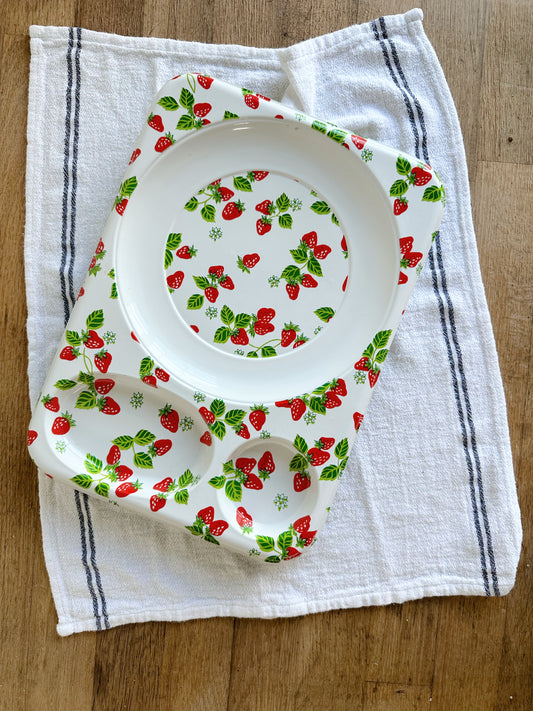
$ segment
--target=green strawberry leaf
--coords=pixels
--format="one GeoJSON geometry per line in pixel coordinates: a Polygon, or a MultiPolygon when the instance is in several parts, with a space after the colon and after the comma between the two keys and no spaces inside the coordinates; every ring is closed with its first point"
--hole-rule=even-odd
{"type": "Polygon", "coordinates": [[[391,335],[392,330],[384,330],[379,332],[374,336],[373,340],[373,344],[376,349],[384,348],[387,344],[391,335]]]}
{"type": "Polygon", "coordinates": [[[179,477],[178,481],[178,485],[181,489],[186,487],[192,483],[194,478],[192,473],[189,468],[179,477]]]}
{"type": "Polygon", "coordinates": [[[225,414],[224,420],[229,426],[234,427],[241,424],[246,414],[245,410],[236,409],[232,409],[225,414]]]}
{"type": "Polygon", "coordinates": [[[210,411],[214,414],[217,419],[223,416],[225,412],[225,403],[220,399],[216,399],[212,401],[210,407],[210,411]]]}
{"type": "Polygon", "coordinates": [[[274,556],[269,556],[264,559],[264,562],[271,563],[278,563],[282,560],[280,556],[278,556],[272,555],[274,556]]]}
{"type": "Polygon", "coordinates": [[[299,263],[303,263],[307,261],[307,250],[304,248],[299,247],[301,248],[289,250],[295,262],[299,263]]]}
{"type": "Polygon", "coordinates": [[[151,374],[154,367],[154,362],[148,355],[141,360],[139,370],[139,374],[141,378],[145,377],[147,375],[151,374]]]}
{"type": "Polygon", "coordinates": [[[240,118],[239,117],[237,114],[233,113],[228,110],[224,111],[223,120],[234,119],[240,118]]]}
{"type": "Polygon", "coordinates": [[[238,481],[233,479],[226,482],[225,487],[225,493],[226,497],[232,501],[241,501],[242,497],[242,484],[238,481]]]}
{"type": "Polygon", "coordinates": [[[133,445],[134,441],[133,437],[127,435],[119,436],[112,440],[112,443],[116,445],[122,451],[130,449],[133,445]]]}
{"type": "Polygon", "coordinates": [[[293,538],[293,534],[291,530],[283,531],[278,537],[277,542],[278,547],[284,552],[292,543],[293,538]]]}
{"type": "Polygon", "coordinates": [[[285,212],[289,209],[290,205],[290,200],[288,196],[284,193],[283,193],[276,199],[275,203],[281,213],[285,212]]]}
{"type": "Polygon", "coordinates": [[[71,481],[81,488],[85,489],[89,489],[94,480],[87,474],[81,474],[75,476],[71,478],[71,481]]]}
{"type": "Polygon", "coordinates": [[[114,281],[111,287],[110,298],[114,299],[118,298],[118,293],[117,286],[115,282],[114,281]]]}
{"type": "Polygon", "coordinates": [[[141,446],[146,446],[152,442],[156,439],[156,435],[145,429],[140,429],[134,437],[134,442],[141,446]]]}
{"type": "Polygon", "coordinates": [[[194,294],[189,297],[187,304],[187,309],[194,310],[200,309],[204,302],[204,294],[194,294]]]}
{"type": "Polygon", "coordinates": [[[375,359],[378,363],[383,363],[385,360],[388,354],[388,350],[386,349],[382,349],[377,352],[375,359]]]}
{"type": "Polygon", "coordinates": [[[310,257],[307,266],[309,273],[322,278],[323,275],[320,263],[319,262],[314,255],[310,257]]]}
{"type": "Polygon", "coordinates": [[[167,247],[165,250],[164,262],[164,266],[165,270],[172,264],[174,256],[172,250],[167,247]]]}
{"type": "Polygon", "coordinates": [[[247,353],[246,357],[251,358],[257,358],[259,357],[256,351],[251,351],[247,353]]]}
{"type": "Polygon", "coordinates": [[[195,523],[196,524],[190,525],[192,526],[187,525],[184,527],[188,530],[195,536],[199,536],[203,535],[203,526],[195,523]]]}
{"type": "Polygon", "coordinates": [[[214,342],[223,344],[227,342],[231,336],[232,332],[227,326],[221,326],[215,331],[214,338],[214,342]]]}
{"type": "Polygon", "coordinates": [[[205,540],[212,543],[216,545],[220,545],[220,544],[212,534],[208,532],[206,532],[203,537],[204,539],[205,540]]]}
{"type": "Polygon", "coordinates": [[[59,379],[54,385],[54,387],[60,390],[66,390],[71,389],[71,388],[76,386],[77,384],[76,382],[68,379],[59,379]]]}
{"type": "Polygon", "coordinates": [[[251,316],[249,314],[243,313],[239,313],[235,318],[235,328],[247,328],[251,320],[251,316]]]}
{"type": "Polygon", "coordinates": [[[337,479],[340,473],[339,467],[335,465],[327,465],[322,471],[320,475],[319,479],[325,481],[323,480],[331,481],[337,479]]]}
{"type": "Polygon", "coordinates": [[[287,213],[280,215],[278,219],[278,223],[281,228],[288,229],[292,228],[293,219],[291,215],[287,213]]]}
{"type": "Polygon", "coordinates": [[[106,498],[110,497],[109,496],[110,485],[106,482],[100,482],[96,485],[95,489],[95,493],[106,498]]]}
{"type": "Polygon", "coordinates": [[[212,424],[208,426],[210,430],[218,439],[222,440],[226,433],[226,428],[224,422],[220,421],[216,421],[212,424]]]}
{"type": "Polygon", "coordinates": [[[148,453],[144,452],[138,452],[134,454],[133,462],[136,467],[144,469],[153,469],[153,463],[152,459],[148,453]]]}
{"type": "Polygon", "coordinates": [[[336,446],[334,451],[335,455],[339,460],[347,456],[349,448],[348,439],[344,438],[338,442],[336,446]]]}
{"type": "Polygon", "coordinates": [[[223,323],[228,326],[232,324],[235,318],[233,311],[225,304],[222,308],[220,316],[223,323]]]}
{"type": "Polygon", "coordinates": [[[72,346],[77,346],[81,344],[81,339],[78,333],[78,332],[71,330],[67,330],[65,335],[67,343],[72,346]]]}
{"type": "Polygon", "coordinates": [[[211,283],[207,277],[201,276],[194,276],[193,274],[193,278],[195,282],[195,283],[199,289],[204,290],[209,287],[211,283]]]}
{"type": "Polygon", "coordinates": [[[280,278],[289,281],[299,281],[301,276],[300,269],[295,265],[288,265],[283,271],[280,278]]]}
{"type": "Polygon", "coordinates": [[[332,223],[338,226],[339,226],[339,222],[338,219],[334,213],[331,213],[331,219],[332,223]]]}
{"type": "Polygon", "coordinates": [[[201,215],[205,222],[214,222],[216,215],[216,210],[214,206],[210,204],[207,204],[202,207],[201,211],[201,215]]]}
{"type": "Polygon", "coordinates": [[[182,489],[184,490],[177,491],[174,496],[174,500],[179,504],[184,504],[184,505],[188,504],[189,497],[189,493],[187,489],[182,489]]]}
{"type": "Polygon", "coordinates": [[[294,442],[294,446],[301,454],[306,455],[308,450],[308,446],[304,438],[299,435],[296,435],[294,442]]]}
{"type": "Polygon", "coordinates": [[[233,462],[233,460],[227,460],[223,465],[223,470],[224,474],[232,474],[236,472],[233,462]]]}
{"type": "Polygon", "coordinates": [[[370,343],[367,347],[362,353],[362,357],[371,358],[373,353],[374,353],[374,347],[372,343],[370,343]]]}
{"type": "Polygon", "coordinates": [[[131,196],[138,184],[137,178],[134,175],[123,182],[120,188],[120,193],[122,196],[129,197],[131,196]]]}
{"type": "Polygon", "coordinates": [[[396,162],[396,169],[399,175],[408,175],[411,170],[411,165],[409,161],[403,157],[399,155],[396,162]]]}
{"type": "Polygon", "coordinates": [[[268,536],[258,535],[256,537],[256,541],[259,548],[264,552],[269,552],[275,550],[275,543],[274,538],[268,536]]]}
{"type": "Polygon", "coordinates": [[[320,320],[327,323],[335,314],[334,308],[329,307],[321,307],[313,312],[317,315],[320,320]]]}
{"type": "MultiPolygon", "coordinates": [[[[181,243],[182,235],[181,233],[170,233],[167,238],[166,247],[171,250],[176,250],[181,243]]],[[[197,198],[192,198],[195,200],[197,198]]]]}
{"type": "Polygon", "coordinates": [[[90,474],[98,474],[101,472],[103,465],[103,461],[94,456],[88,453],[85,459],[85,465],[86,471],[90,474]]]}
{"type": "Polygon", "coordinates": [[[197,198],[193,196],[184,206],[184,208],[188,211],[192,212],[193,211],[197,208],[199,203],[198,202],[197,198]]]}
{"type": "Polygon", "coordinates": [[[188,114],[183,114],[178,121],[176,128],[178,130],[191,130],[194,126],[194,121],[193,117],[188,114]]]}
{"type": "Polygon", "coordinates": [[[86,322],[87,329],[98,329],[103,326],[104,320],[103,309],[99,309],[94,311],[87,317],[86,322]]]}
{"type": "Polygon", "coordinates": [[[194,102],[194,96],[187,88],[182,88],[180,95],[179,103],[180,103],[182,107],[188,109],[192,109],[194,102]]]}
{"type": "Polygon", "coordinates": [[[312,122],[311,127],[321,133],[326,134],[328,129],[327,128],[327,124],[321,121],[316,120],[312,122]]]}
{"type": "Polygon", "coordinates": [[[81,409],[90,409],[96,407],[96,399],[95,395],[91,392],[87,391],[82,391],[79,395],[75,404],[75,407],[81,409]]]}
{"type": "Polygon", "coordinates": [[[216,489],[220,489],[225,486],[224,485],[226,480],[224,476],[217,476],[212,478],[207,482],[216,489]]]}
{"type": "Polygon", "coordinates": [[[327,132],[327,136],[333,140],[341,144],[344,143],[345,139],[348,135],[346,131],[338,128],[333,128],[327,132]]]}
{"type": "Polygon", "coordinates": [[[323,403],[322,398],[318,397],[312,397],[309,401],[309,409],[313,412],[325,415],[326,413],[326,408],[323,403]]]}
{"type": "Polygon", "coordinates": [[[326,201],[315,201],[311,206],[311,210],[317,214],[322,215],[326,215],[330,213],[331,209],[326,201]]]}
{"type": "Polygon", "coordinates": [[[339,463],[339,467],[341,471],[344,471],[348,462],[348,457],[344,457],[339,463]]]}
{"type": "Polygon", "coordinates": [[[442,192],[440,187],[435,185],[427,186],[423,194],[422,201],[436,202],[440,200],[442,196],[442,192]]]}
{"type": "Polygon", "coordinates": [[[87,385],[91,388],[93,385],[94,381],[94,377],[92,374],[84,372],[85,371],[79,371],[78,381],[83,383],[87,385]]]}
{"type": "Polygon", "coordinates": [[[170,111],[174,111],[179,108],[179,104],[174,97],[170,96],[164,96],[156,103],[166,110],[170,111]]]}
{"type": "Polygon", "coordinates": [[[293,456],[290,462],[289,467],[290,471],[302,472],[306,470],[308,466],[308,459],[306,455],[298,453],[293,456]]]}
{"type": "Polygon", "coordinates": [[[318,395],[322,395],[331,389],[331,385],[330,381],[329,381],[318,387],[313,390],[313,394],[318,395]]]}
{"type": "Polygon", "coordinates": [[[261,348],[261,356],[264,357],[270,357],[278,355],[274,347],[267,345],[266,345],[261,348]]]}
{"type": "Polygon", "coordinates": [[[408,184],[406,180],[402,179],[399,179],[394,182],[390,188],[389,193],[390,197],[399,197],[403,195],[407,192],[408,188],[408,184]]]}
{"type": "Polygon", "coordinates": [[[252,192],[252,185],[249,179],[245,177],[241,176],[235,176],[233,180],[233,184],[236,189],[241,191],[248,192],[252,192]]]}

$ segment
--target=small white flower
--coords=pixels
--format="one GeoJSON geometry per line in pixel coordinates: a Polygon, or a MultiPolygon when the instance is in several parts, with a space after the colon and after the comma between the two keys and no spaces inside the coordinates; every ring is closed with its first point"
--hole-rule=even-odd
{"type": "Polygon", "coordinates": [[[132,393],[130,400],[130,405],[135,409],[142,407],[144,400],[144,395],[140,392],[134,392],[136,393],[132,393]]]}

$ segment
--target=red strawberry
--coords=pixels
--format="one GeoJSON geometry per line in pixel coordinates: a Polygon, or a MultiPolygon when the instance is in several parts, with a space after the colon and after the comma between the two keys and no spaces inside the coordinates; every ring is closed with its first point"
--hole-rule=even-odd
{"type": "Polygon", "coordinates": [[[252,516],[248,513],[244,507],[241,506],[236,509],[236,520],[238,525],[243,529],[243,533],[251,532],[253,524],[253,520],[252,516]]]}
{"type": "Polygon", "coordinates": [[[197,512],[197,516],[206,524],[210,524],[214,519],[214,510],[213,506],[209,506],[197,512]]]}
{"type": "Polygon", "coordinates": [[[138,339],[133,331],[131,331],[130,336],[131,334],[131,338],[137,342],[139,342],[138,339]]]}
{"type": "Polygon", "coordinates": [[[300,551],[292,546],[289,546],[285,551],[284,559],[289,560],[297,557],[301,555],[301,551],[300,551]]]}
{"type": "Polygon", "coordinates": [[[411,172],[415,178],[414,184],[417,186],[423,186],[427,184],[432,178],[432,174],[419,167],[414,167],[411,172]]]}
{"type": "Polygon", "coordinates": [[[207,424],[211,424],[215,422],[216,417],[215,416],[207,407],[203,406],[199,409],[199,412],[202,417],[207,424]]]}
{"type": "Polygon", "coordinates": [[[266,218],[262,217],[262,218],[258,219],[256,223],[256,229],[257,233],[261,236],[268,233],[272,229],[272,225],[270,221],[266,218]]]}
{"type": "Polygon", "coordinates": [[[141,487],[138,481],[134,483],[126,482],[119,485],[115,491],[116,496],[120,498],[126,497],[138,491],[141,487]]]}
{"type": "Polygon", "coordinates": [[[298,472],[294,474],[293,485],[295,491],[300,492],[310,487],[311,485],[311,480],[308,474],[298,472]]]}
{"type": "Polygon", "coordinates": [[[221,278],[224,274],[224,266],[220,265],[212,265],[214,266],[210,266],[208,271],[209,275],[212,275],[218,277],[216,278],[221,278]]]}
{"type": "Polygon", "coordinates": [[[258,310],[257,315],[257,320],[269,322],[275,317],[276,313],[274,309],[272,308],[263,307],[258,310]]]}
{"type": "Polygon", "coordinates": [[[298,421],[302,416],[306,410],[306,406],[303,400],[299,398],[294,398],[290,405],[291,415],[293,420],[298,421]]]}
{"type": "Polygon", "coordinates": [[[153,375],[147,375],[142,378],[143,382],[153,387],[157,387],[157,381],[155,376],[153,375]]]}
{"type": "Polygon", "coordinates": [[[271,213],[271,209],[272,201],[268,200],[265,200],[255,206],[255,210],[263,214],[268,216],[271,213]]]}
{"type": "Polygon", "coordinates": [[[205,294],[206,299],[212,303],[216,302],[217,299],[219,294],[218,289],[215,287],[207,287],[204,292],[205,294]]]}
{"type": "Polygon", "coordinates": [[[210,88],[213,81],[213,78],[210,77],[205,75],[198,75],[197,78],[198,82],[204,89],[208,89],[210,88]]]}
{"type": "Polygon", "coordinates": [[[237,435],[245,439],[249,439],[250,437],[250,433],[246,424],[242,422],[239,428],[235,430],[237,435]]]}
{"type": "Polygon", "coordinates": [[[229,525],[226,521],[222,520],[215,520],[209,524],[209,528],[210,532],[213,536],[218,536],[222,535],[229,525]]]}
{"type": "Polygon", "coordinates": [[[115,205],[116,210],[119,215],[123,215],[125,210],[128,203],[128,199],[126,198],[122,198],[122,199],[118,201],[115,205]]]}
{"type": "Polygon", "coordinates": [[[345,380],[341,378],[339,378],[338,380],[337,378],[335,385],[332,389],[334,393],[342,397],[346,396],[347,394],[347,390],[345,380]]]}
{"type": "Polygon", "coordinates": [[[317,532],[316,530],[312,531],[308,531],[302,534],[301,537],[305,542],[305,547],[307,547],[312,544],[317,532]]]}
{"type": "Polygon", "coordinates": [[[27,446],[29,446],[35,441],[38,436],[38,433],[34,430],[29,429],[27,432],[27,446]]]}
{"type": "Polygon", "coordinates": [[[157,378],[163,382],[168,382],[168,381],[170,377],[168,373],[164,370],[159,367],[155,369],[155,375],[157,378]]]}
{"type": "Polygon", "coordinates": [[[256,335],[265,335],[275,330],[274,324],[264,321],[256,321],[253,327],[256,335]]]}
{"type": "Polygon", "coordinates": [[[148,118],[147,122],[150,127],[159,132],[164,132],[164,127],[161,116],[155,115],[151,113],[148,118]]]}
{"type": "Polygon", "coordinates": [[[130,165],[135,162],[135,161],[141,153],[141,149],[137,148],[132,152],[130,159],[129,164],[130,165]]]}
{"type": "Polygon", "coordinates": [[[364,146],[367,141],[368,140],[357,135],[355,135],[351,134],[351,139],[354,145],[358,150],[362,150],[364,146]]]}
{"type": "Polygon", "coordinates": [[[105,344],[103,340],[96,331],[91,329],[88,333],[84,340],[84,344],[87,348],[92,349],[96,349],[103,348],[105,344]]]}
{"type": "Polygon", "coordinates": [[[404,198],[395,198],[393,208],[394,215],[399,216],[408,209],[408,201],[404,198]]]}
{"type": "Polygon", "coordinates": [[[191,328],[195,333],[199,333],[199,327],[196,325],[191,324],[191,328]]]}
{"type": "Polygon", "coordinates": [[[247,106],[253,109],[257,109],[259,106],[259,99],[257,95],[250,93],[246,93],[244,96],[244,100],[247,106]]]}
{"type": "Polygon", "coordinates": [[[347,285],[348,281],[348,277],[347,275],[343,283],[342,287],[342,291],[345,292],[346,290],[347,285]]]}
{"type": "Polygon", "coordinates": [[[273,458],[271,452],[267,450],[261,457],[258,462],[258,468],[259,472],[263,472],[272,473],[275,471],[275,466],[273,458]]]}
{"type": "Polygon", "coordinates": [[[175,139],[171,133],[166,133],[164,137],[160,137],[156,143],[154,147],[155,151],[160,153],[164,151],[168,148],[175,143],[175,139]]]}
{"type": "Polygon", "coordinates": [[[299,347],[305,343],[308,339],[304,337],[301,337],[296,340],[293,345],[293,349],[299,347]]]}
{"type": "Polygon", "coordinates": [[[312,518],[308,515],[302,517],[295,521],[292,527],[296,532],[301,535],[308,532],[312,518]]]}
{"type": "Polygon", "coordinates": [[[370,369],[370,361],[368,357],[363,357],[353,365],[355,370],[364,371],[369,371],[370,369]]]}
{"type": "Polygon", "coordinates": [[[251,458],[245,457],[240,457],[235,461],[235,465],[237,469],[247,474],[251,473],[257,462],[256,458],[250,457],[251,458]]]}
{"type": "Polygon", "coordinates": [[[348,248],[347,247],[347,242],[345,236],[343,235],[341,242],[341,247],[342,251],[346,253],[348,248]]]}
{"type": "Polygon", "coordinates": [[[286,290],[288,295],[291,300],[296,300],[298,296],[300,288],[299,284],[293,283],[287,283],[286,286],[286,290]]]}
{"type": "Polygon", "coordinates": [[[398,285],[400,285],[408,282],[408,277],[406,273],[400,271],[399,276],[398,285]]]}
{"type": "Polygon", "coordinates": [[[332,389],[326,393],[326,399],[324,405],[326,408],[331,409],[341,406],[342,402],[332,389]]]}
{"type": "Polygon", "coordinates": [[[55,418],[52,424],[51,433],[57,435],[64,435],[70,430],[71,426],[75,426],[75,422],[72,418],[72,416],[67,412],[61,414],[62,415],[55,418]]]}
{"type": "Polygon", "coordinates": [[[331,448],[335,442],[335,439],[331,437],[326,437],[322,436],[324,437],[320,437],[319,441],[320,445],[320,449],[322,449],[327,450],[331,448]]]}
{"type": "Polygon", "coordinates": [[[305,274],[302,279],[301,283],[302,287],[307,288],[316,288],[318,285],[318,283],[314,277],[308,274],[305,274]]]}
{"type": "Polygon", "coordinates": [[[163,494],[153,494],[150,499],[150,508],[152,512],[156,512],[161,509],[165,506],[167,501],[166,498],[163,494]]]}
{"type": "Polygon", "coordinates": [[[379,370],[370,370],[368,374],[369,382],[370,387],[373,388],[377,382],[378,379],[381,371],[379,370]]]}
{"type": "Polygon", "coordinates": [[[422,258],[423,258],[423,254],[420,252],[411,252],[406,254],[403,261],[407,261],[407,265],[402,264],[402,266],[406,266],[412,268],[418,265],[422,258]]]}
{"type": "Polygon", "coordinates": [[[66,346],[61,350],[59,357],[64,360],[70,361],[74,360],[78,357],[79,353],[71,346],[66,346]]]}
{"type": "Polygon", "coordinates": [[[212,442],[212,438],[210,433],[211,432],[207,431],[200,437],[200,442],[208,446],[211,446],[212,442]]]}
{"type": "Polygon", "coordinates": [[[115,473],[119,481],[125,481],[133,475],[133,470],[129,467],[125,465],[118,465],[115,469],[115,473]]]}
{"type": "Polygon", "coordinates": [[[277,407],[290,408],[290,401],[288,400],[284,400],[282,401],[276,401],[275,404],[277,407]]]}
{"type": "Polygon", "coordinates": [[[222,186],[220,186],[218,190],[219,195],[223,201],[227,201],[233,197],[234,195],[234,191],[226,187],[222,186]]]}
{"type": "Polygon", "coordinates": [[[51,398],[48,394],[42,398],[41,401],[45,407],[47,409],[53,412],[58,412],[60,408],[60,404],[57,396],[51,398]]]}
{"type": "Polygon", "coordinates": [[[245,267],[249,269],[253,268],[258,262],[259,262],[260,258],[259,254],[255,253],[251,253],[243,256],[242,261],[245,267]]]}
{"type": "Polygon", "coordinates": [[[202,118],[209,114],[213,106],[209,103],[196,103],[193,107],[193,111],[196,117],[202,118]]]}
{"type": "Polygon", "coordinates": [[[241,216],[244,211],[244,205],[239,201],[235,202],[230,202],[226,204],[222,212],[222,218],[226,220],[232,220],[237,218],[241,216]]]}
{"type": "Polygon", "coordinates": [[[120,407],[118,403],[109,397],[104,397],[106,398],[102,398],[101,402],[98,407],[99,411],[104,414],[111,415],[117,415],[120,411],[120,407]]]}
{"type": "Polygon", "coordinates": [[[356,431],[358,431],[363,421],[364,416],[362,413],[358,412],[354,412],[353,415],[354,427],[356,431]]]}
{"type": "Polygon", "coordinates": [[[256,490],[261,490],[263,487],[263,483],[260,478],[256,474],[250,473],[243,484],[244,487],[249,489],[256,490]]]}
{"type": "Polygon", "coordinates": [[[236,345],[247,345],[249,342],[249,338],[247,333],[244,328],[239,328],[238,333],[231,335],[231,341],[236,345]]]}
{"type": "Polygon", "coordinates": [[[266,419],[266,412],[260,407],[252,410],[249,416],[249,420],[252,425],[256,431],[260,431],[265,423],[266,419]]]}
{"type": "Polygon", "coordinates": [[[177,256],[182,259],[190,259],[196,255],[197,251],[193,246],[184,245],[177,250],[176,253],[177,256]]]}
{"type": "Polygon", "coordinates": [[[172,289],[178,289],[181,285],[183,281],[184,277],[184,271],[178,271],[173,274],[169,275],[166,280],[168,286],[172,289]]]}
{"type": "Polygon", "coordinates": [[[330,457],[330,452],[324,451],[316,447],[314,447],[309,449],[308,453],[311,457],[311,464],[314,466],[320,466],[324,464],[330,457]]]}
{"type": "Polygon", "coordinates": [[[228,290],[232,290],[235,288],[234,283],[230,276],[227,275],[221,279],[219,283],[219,285],[223,288],[228,290]]]}
{"type": "Polygon", "coordinates": [[[281,331],[281,347],[287,347],[295,340],[296,336],[296,330],[292,326],[292,324],[285,324],[285,328],[281,331]]]}
{"type": "Polygon", "coordinates": [[[97,378],[94,382],[94,386],[96,390],[99,394],[104,395],[111,391],[115,385],[115,381],[109,378],[97,378]]]}
{"type": "Polygon", "coordinates": [[[96,257],[94,256],[91,261],[89,267],[88,271],[91,272],[91,271],[96,265],[96,257]]]}
{"type": "Polygon", "coordinates": [[[400,249],[402,255],[406,255],[410,253],[413,245],[414,240],[412,236],[408,236],[399,239],[399,243],[400,249]]]}
{"type": "Polygon", "coordinates": [[[163,408],[159,410],[160,422],[163,427],[173,433],[177,432],[179,425],[180,420],[179,415],[173,408],[171,404],[166,404],[163,408]]]}
{"type": "Polygon", "coordinates": [[[271,100],[271,99],[263,95],[258,93],[257,96],[262,99],[268,102],[271,100]]]}
{"type": "Polygon", "coordinates": [[[162,456],[170,450],[172,446],[172,441],[168,439],[161,439],[157,440],[153,443],[153,447],[155,451],[155,456],[162,456]]]}
{"type": "Polygon", "coordinates": [[[101,372],[105,374],[108,370],[112,361],[112,357],[110,353],[104,350],[94,355],[94,362],[97,369],[101,372]]]}
{"type": "Polygon", "coordinates": [[[328,256],[331,251],[331,247],[324,244],[320,244],[313,248],[313,253],[316,258],[320,260],[324,259],[328,256]]]}
{"type": "Polygon", "coordinates": [[[117,445],[113,444],[110,449],[107,455],[106,460],[107,464],[112,465],[116,464],[120,461],[121,457],[121,450],[117,445]]]}
{"type": "Polygon", "coordinates": [[[318,242],[317,235],[316,231],[312,231],[308,233],[307,233],[302,236],[302,241],[311,249],[315,248],[318,242]]]}
{"type": "Polygon", "coordinates": [[[261,181],[267,177],[269,173],[268,171],[252,171],[252,173],[256,181],[261,181]]]}

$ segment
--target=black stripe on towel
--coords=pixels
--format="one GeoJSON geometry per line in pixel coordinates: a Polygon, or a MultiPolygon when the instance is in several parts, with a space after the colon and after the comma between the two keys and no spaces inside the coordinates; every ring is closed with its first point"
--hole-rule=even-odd
{"type": "MultiPolygon", "coordinates": [[[[490,529],[483,491],[482,474],[466,378],[455,321],[454,308],[448,289],[440,242],[440,235],[436,232],[434,245],[428,256],[434,291],[438,306],[443,336],[445,342],[459,420],[461,428],[466,465],[468,471],[472,510],[479,550],[481,570],[485,592],[490,596],[489,572],[487,568],[487,557],[490,565],[490,575],[494,595],[499,595],[499,589],[490,529]]],[[[379,28],[376,20],[372,24],[375,38],[380,44],[385,64],[394,83],[401,93],[403,98],[414,137],[414,151],[416,156],[429,163],[426,126],[422,107],[410,88],[401,65],[395,45],[392,39],[388,37],[385,20],[382,16],[379,20],[379,28]]]]}

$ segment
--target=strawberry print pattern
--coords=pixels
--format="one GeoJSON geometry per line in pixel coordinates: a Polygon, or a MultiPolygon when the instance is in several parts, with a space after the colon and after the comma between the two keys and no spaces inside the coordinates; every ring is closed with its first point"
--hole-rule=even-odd
{"type": "MultiPolygon", "coordinates": [[[[444,188],[430,166],[324,121],[297,113],[252,90],[230,86],[207,75],[190,73],[176,76],[164,86],[145,115],[144,129],[134,146],[106,226],[88,266],[88,272],[26,433],[27,444],[37,463],[50,462],[51,454],[61,460],[61,467],[49,473],[94,496],[159,519],[179,524],[188,535],[231,548],[270,564],[294,560],[316,543],[363,419],[409,295],[420,270],[445,199],[444,188]],[[129,202],[140,199],[144,177],[162,156],[169,161],[185,137],[194,142],[197,133],[213,123],[220,127],[255,117],[276,119],[275,126],[291,125],[352,160],[384,188],[383,207],[395,224],[400,258],[392,307],[384,323],[376,323],[373,338],[360,355],[347,351],[345,367],[329,373],[329,358],[323,358],[324,375],[295,392],[290,382],[272,384],[277,397],[254,393],[235,401],[202,383],[187,380],[161,349],[156,356],[128,324],[129,304],[121,302],[121,273],[117,273],[116,236],[130,224],[129,202]]],[[[312,186],[313,175],[292,176],[252,163],[224,176],[205,176],[205,184],[190,195],[179,193],[165,233],[147,237],[147,250],[157,243],[163,294],[187,326],[187,337],[244,369],[257,369],[258,381],[270,367],[295,363],[305,372],[302,357],[337,346],[338,331],[348,308],[356,314],[369,305],[353,300],[361,241],[373,236],[357,234],[357,224],[345,234],[334,208],[335,196],[325,197],[312,186]]]]}

